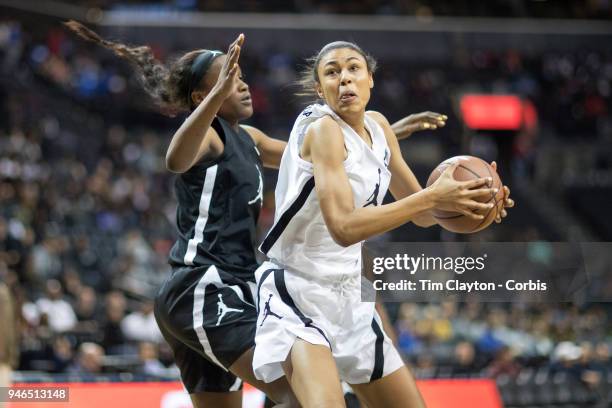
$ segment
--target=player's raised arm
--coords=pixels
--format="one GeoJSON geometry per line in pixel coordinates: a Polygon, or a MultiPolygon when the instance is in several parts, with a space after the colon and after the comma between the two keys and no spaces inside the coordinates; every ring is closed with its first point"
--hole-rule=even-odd
{"type": "MultiPolygon", "coordinates": [[[[166,166],[171,171],[180,173],[186,171],[202,158],[209,154],[219,156],[223,149],[223,144],[218,134],[211,126],[213,120],[226,99],[233,92],[238,72],[238,60],[245,35],[241,34],[230,46],[216,83],[195,109],[183,123],[173,136],[166,154],[166,166]]],[[[195,103],[198,96],[195,92],[189,92],[190,102],[195,103]]]]}

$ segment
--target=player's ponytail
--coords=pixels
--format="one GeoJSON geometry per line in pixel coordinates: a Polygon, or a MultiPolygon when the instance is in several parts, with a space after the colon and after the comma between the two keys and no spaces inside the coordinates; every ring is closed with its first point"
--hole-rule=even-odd
{"type": "Polygon", "coordinates": [[[130,46],[118,42],[110,41],[101,37],[97,33],[78,22],[71,20],[64,23],[69,29],[84,39],[93,42],[110,50],[120,57],[127,59],[137,69],[139,79],[145,90],[155,101],[164,113],[173,115],[181,111],[186,111],[192,108],[188,95],[189,91],[191,75],[191,68],[195,58],[206,50],[199,50],[188,52],[168,67],[155,58],[150,46],[130,46]]]}

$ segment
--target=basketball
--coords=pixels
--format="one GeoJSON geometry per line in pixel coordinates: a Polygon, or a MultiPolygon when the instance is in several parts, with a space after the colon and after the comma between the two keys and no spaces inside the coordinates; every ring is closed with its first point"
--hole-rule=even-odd
{"type": "Polygon", "coordinates": [[[463,234],[474,233],[484,229],[494,221],[498,213],[503,210],[504,202],[504,198],[503,185],[499,176],[495,170],[488,163],[481,159],[473,156],[455,156],[444,161],[435,168],[429,177],[426,185],[429,186],[435,182],[445,170],[449,166],[459,163],[453,175],[454,179],[458,181],[466,181],[486,177],[492,177],[492,182],[488,187],[498,188],[498,192],[489,196],[485,196],[475,197],[474,200],[485,203],[493,201],[495,206],[487,210],[480,210],[474,211],[478,214],[484,215],[484,219],[473,219],[459,213],[433,209],[432,213],[439,225],[449,231],[463,234]]]}

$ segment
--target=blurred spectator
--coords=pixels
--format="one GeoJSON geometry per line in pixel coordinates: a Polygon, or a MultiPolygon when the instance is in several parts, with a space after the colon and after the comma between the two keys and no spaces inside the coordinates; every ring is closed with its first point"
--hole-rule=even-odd
{"type": "Polygon", "coordinates": [[[61,255],[66,249],[66,239],[59,237],[55,237],[49,236],[33,247],[31,255],[31,266],[35,275],[39,281],[44,281],[48,279],[58,279],[62,271],[61,255]]]}
{"type": "Polygon", "coordinates": [[[551,367],[553,372],[565,372],[570,374],[579,380],[581,378],[582,368],[578,365],[583,351],[581,347],[570,341],[563,341],[558,344],[554,351],[551,367]]]}
{"type": "Polygon", "coordinates": [[[77,296],[75,303],[75,311],[78,322],[74,330],[75,333],[77,333],[85,339],[99,339],[101,323],[103,321],[104,317],[98,302],[98,297],[94,289],[88,286],[83,286],[77,296]]]}
{"type": "Polygon", "coordinates": [[[139,370],[146,375],[164,379],[176,379],[180,374],[178,368],[174,364],[169,367],[164,366],[158,358],[158,352],[156,344],[149,342],[141,342],[139,345],[139,358],[141,366],[139,370]]]}
{"type": "Polygon", "coordinates": [[[515,377],[519,374],[521,367],[519,363],[515,359],[510,347],[504,346],[497,352],[495,357],[486,369],[487,377],[496,378],[501,375],[506,375],[511,377],[515,377]]]}
{"type": "Polygon", "coordinates": [[[157,325],[153,311],[153,302],[148,300],[141,303],[140,309],[126,316],[121,322],[121,329],[126,339],[133,341],[159,343],[162,339],[161,333],[157,325]]]}
{"type": "Polygon", "coordinates": [[[121,274],[116,285],[128,291],[143,296],[147,296],[155,292],[163,280],[163,276],[156,276],[154,265],[156,256],[153,250],[144,238],[140,230],[134,229],[127,232],[119,244],[119,253],[120,259],[124,261],[126,266],[125,272],[121,274]]]}
{"type": "Polygon", "coordinates": [[[79,348],[76,361],[69,369],[69,372],[73,374],[88,375],[93,375],[101,373],[103,370],[104,349],[99,345],[94,343],[87,342],[82,344],[79,348]]]}
{"type": "Polygon", "coordinates": [[[612,360],[610,356],[610,347],[606,342],[601,342],[596,345],[593,359],[592,368],[602,374],[612,371],[612,360]]]}
{"type": "Polygon", "coordinates": [[[454,351],[454,363],[452,369],[453,376],[459,377],[468,376],[479,371],[480,368],[476,360],[476,352],[472,343],[464,341],[457,344],[454,351]]]}
{"type": "Polygon", "coordinates": [[[53,341],[52,351],[53,355],[52,360],[52,367],[49,371],[57,373],[62,373],[68,370],[70,366],[73,362],[74,355],[73,350],[73,346],[70,341],[66,336],[57,336],[53,341]]]}
{"type": "Polygon", "coordinates": [[[75,311],[77,318],[79,322],[94,321],[99,320],[99,313],[96,293],[93,288],[87,286],[83,286],[77,296],[77,300],[75,306],[75,311]]]}
{"type": "Polygon", "coordinates": [[[64,332],[72,329],[76,326],[77,319],[73,309],[70,303],[66,299],[63,292],[62,287],[59,281],[52,279],[47,281],[46,288],[46,296],[37,301],[36,305],[41,316],[45,315],[49,326],[52,331],[58,333],[64,332]]]}
{"type": "Polygon", "coordinates": [[[102,336],[102,345],[108,354],[112,354],[121,353],[122,347],[126,343],[126,339],[121,328],[121,322],[125,316],[126,304],[125,296],[120,291],[111,291],[106,297],[106,302],[105,319],[101,326],[102,336]]]}

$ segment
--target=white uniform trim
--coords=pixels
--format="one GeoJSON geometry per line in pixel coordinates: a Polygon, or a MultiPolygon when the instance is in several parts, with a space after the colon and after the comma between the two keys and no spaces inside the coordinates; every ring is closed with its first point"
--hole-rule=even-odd
{"type": "Polygon", "coordinates": [[[234,391],[238,391],[239,390],[242,383],[242,380],[238,377],[237,376],[235,383],[231,386],[229,390],[230,392],[234,391]]]}
{"type": "Polygon", "coordinates": [[[206,286],[211,283],[211,280],[221,280],[215,266],[211,266],[204,274],[194,290],[193,317],[193,327],[202,346],[206,355],[215,363],[227,371],[227,370],[216,357],[213,352],[206,333],[203,326],[204,322],[204,316],[205,294],[206,286]]]}
{"type": "Polygon", "coordinates": [[[203,234],[209,215],[209,209],[217,171],[218,165],[210,166],[206,171],[205,180],[203,186],[199,206],[199,215],[195,225],[193,238],[188,241],[187,250],[184,257],[184,263],[187,265],[193,265],[193,262],[197,253],[197,245],[203,241],[203,234]]]}
{"type": "MultiPolygon", "coordinates": [[[[194,290],[194,299],[192,315],[193,317],[193,328],[197,335],[199,341],[203,348],[205,354],[215,363],[227,371],[228,371],[215,356],[213,352],[204,327],[204,318],[205,294],[207,286],[212,284],[217,287],[224,287],[232,289],[243,303],[251,304],[245,300],[244,294],[239,286],[235,285],[228,285],[223,282],[216,267],[213,265],[208,268],[199,281],[194,290]]],[[[236,386],[236,382],[232,387],[236,386]]],[[[239,382],[237,387],[240,387],[239,382]]]]}

